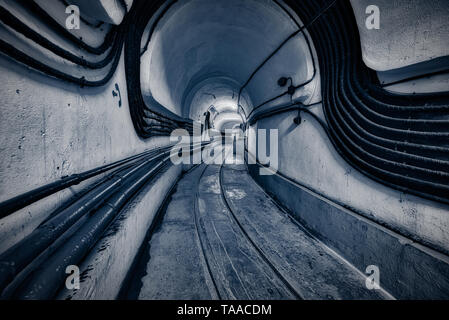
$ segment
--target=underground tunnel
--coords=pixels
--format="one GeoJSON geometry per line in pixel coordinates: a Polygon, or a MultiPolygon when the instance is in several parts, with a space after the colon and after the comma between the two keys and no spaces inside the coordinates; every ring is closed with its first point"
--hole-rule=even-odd
{"type": "Polygon", "coordinates": [[[449,3],[445,0],[372,0],[0,0],[0,76],[2,80],[0,130],[0,296],[2,300],[417,300],[449,299],[449,20],[449,3]]]}

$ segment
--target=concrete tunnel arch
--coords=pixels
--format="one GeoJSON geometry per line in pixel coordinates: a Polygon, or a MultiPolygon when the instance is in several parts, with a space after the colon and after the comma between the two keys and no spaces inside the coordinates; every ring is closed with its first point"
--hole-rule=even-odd
{"type": "MultiPolygon", "coordinates": [[[[270,0],[227,1],[183,0],[171,3],[160,9],[159,18],[150,20],[142,35],[142,44],[146,44],[141,57],[140,74],[142,95],[147,104],[154,105],[154,102],[179,116],[201,122],[203,113],[212,106],[218,111],[213,116],[223,113],[220,117],[220,127],[225,120],[224,115],[230,116],[229,121],[235,122],[239,114],[244,118],[257,106],[286,90],[277,86],[277,80],[281,77],[291,77],[293,82],[297,84],[305,81],[313,76],[312,53],[301,32],[276,54],[279,58],[273,59],[255,75],[254,72],[266,58],[276,50],[282,41],[296,31],[301,22],[285,4],[270,0]]],[[[310,100],[316,93],[318,80],[314,79],[313,83],[296,94],[295,99],[310,100]]]]}
{"type": "MultiPolygon", "coordinates": [[[[447,298],[449,290],[449,201],[448,96],[448,0],[416,1],[416,6],[404,6],[384,0],[376,1],[382,9],[382,29],[375,31],[365,30],[365,9],[371,0],[97,0],[87,7],[87,0],[38,0],[30,1],[3,1],[0,67],[3,80],[2,129],[2,160],[0,166],[0,244],[1,262],[0,292],[11,284],[16,296],[29,297],[30,288],[34,297],[117,298],[142,251],[140,247],[167,200],[190,168],[163,161],[150,161],[154,154],[162,158],[171,146],[170,134],[176,129],[191,131],[193,122],[200,121],[205,110],[213,110],[212,118],[217,131],[245,126],[245,159],[263,138],[256,137],[259,130],[279,130],[277,173],[260,175],[261,163],[247,163],[236,176],[261,186],[247,195],[265,195],[294,214],[294,218],[363,274],[367,263],[380,263],[382,284],[395,298],[447,298]],[[62,287],[52,267],[66,262],[67,253],[79,248],[79,238],[97,231],[70,263],[80,266],[87,278],[78,292],[57,292],[62,287]],[[91,16],[82,18],[80,31],[65,32],[65,2],[89,9],[91,16]],[[90,219],[85,228],[72,233],[69,216],[81,207],[80,219],[90,219]],[[67,232],[43,229],[53,218],[67,223],[67,232]],[[57,250],[39,266],[34,259],[47,250],[57,250]],[[116,170],[138,170],[124,182],[116,170]],[[95,192],[114,182],[114,187],[98,199],[95,192]],[[31,271],[37,275],[29,282],[18,273],[31,271]],[[100,225],[91,221],[108,212],[108,218],[100,225]],[[33,240],[52,239],[71,239],[68,243],[33,240]],[[114,212],[109,202],[121,196],[114,212]],[[147,168],[140,167],[140,159],[148,159],[147,168]]],[[[208,188],[200,176],[187,183],[191,213],[195,213],[195,186],[208,188]]],[[[282,234],[276,223],[267,234],[282,234]]],[[[216,179],[227,183],[224,165],[222,178],[215,172],[216,179]]],[[[343,287],[349,297],[358,293],[343,287]]],[[[253,207],[254,212],[263,212],[265,208],[253,207]]],[[[58,275],[64,276],[64,268],[58,268],[58,275]]],[[[250,191],[248,184],[241,188],[250,191]]]]}

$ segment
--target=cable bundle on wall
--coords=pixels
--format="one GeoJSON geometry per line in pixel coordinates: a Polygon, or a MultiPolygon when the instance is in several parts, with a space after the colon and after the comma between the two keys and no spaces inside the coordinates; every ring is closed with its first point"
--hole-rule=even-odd
{"type": "Polygon", "coordinates": [[[0,21],[18,33],[54,54],[79,66],[90,69],[101,69],[109,66],[109,70],[103,78],[98,80],[89,80],[86,76],[78,77],[72,75],[61,71],[40,61],[17,49],[14,45],[0,39],[0,51],[11,58],[46,75],[77,84],[83,87],[97,87],[105,85],[111,79],[114,74],[120,59],[124,36],[123,32],[124,26],[112,27],[105,37],[103,43],[97,47],[90,46],[74,35],[57,21],[34,1],[27,1],[19,0],[18,3],[35,17],[60,36],[74,47],[85,51],[89,54],[100,56],[109,50],[107,55],[103,59],[96,62],[90,61],[74,54],[62,48],[41,35],[38,31],[34,30],[25,23],[22,22],[5,8],[0,7],[0,21]]]}
{"type": "MultiPolygon", "coordinates": [[[[323,16],[308,27],[309,31],[318,54],[321,73],[323,104],[330,139],[340,155],[361,172],[382,183],[399,190],[446,203],[449,201],[449,93],[420,94],[408,95],[390,93],[382,89],[374,72],[365,66],[362,60],[358,30],[350,3],[342,0],[336,2],[323,16]]],[[[285,2],[294,9],[303,21],[310,21],[329,1],[298,1],[290,0],[285,2]]]]}
{"type": "Polygon", "coordinates": [[[59,23],[33,0],[17,0],[22,9],[31,13],[39,21],[43,23],[75,48],[85,51],[87,55],[93,55],[101,58],[96,61],[92,61],[69,51],[54,43],[29,26],[5,8],[0,5],[0,20],[3,24],[57,56],[87,70],[95,70],[108,68],[104,77],[100,79],[92,80],[85,76],[78,77],[46,64],[18,49],[12,44],[0,39],[0,52],[20,63],[32,68],[48,76],[80,85],[82,87],[100,87],[106,85],[114,75],[120,61],[123,46],[126,37],[127,48],[136,48],[136,52],[126,50],[127,74],[130,109],[134,125],[139,135],[144,138],[148,138],[152,136],[169,135],[174,129],[182,127],[192,131],[192,122],[185,119],[179,119],[175,116],[171,117],[152,111],[143,100],[140,85],[140,45],[142,33],[149,20],[163,2],[159,1],[149,3],[145,1],[139,1],[129,9],[125,1],[119,1],[128,13],[120,26],[112,26],[105,36],[102,44],[97,47],[90,46],[59,23]],[[142,5],[150,9],[146,14],[142,14],[142,5]],[[139,44],[139,46],[134,47],[134,43],[139,44]]]}
{"type": "Polygon", "coordinates": [[[185,128],[191,133],[193,129],[193,121],[174,116],[171,117],[151,109],[146,104],[143,98],[141,88],[140,72],[141,42],[144,31],[150,19],[154,15],[164,2],[163,0],[153,1],[138,0],[134,2],[133,8],[131,10],[129,18],[133,23],[129,25],[129,29],[127,33],[125,49],[125,62],[127,73],[127,82],[130,110],[135,129],[141,137],[147,138],[157,133],[168,135],[176,128],[185,128]]]}

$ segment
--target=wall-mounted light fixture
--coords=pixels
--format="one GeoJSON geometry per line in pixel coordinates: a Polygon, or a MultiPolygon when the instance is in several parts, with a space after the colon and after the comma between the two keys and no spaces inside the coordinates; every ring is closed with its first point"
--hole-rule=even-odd
{"type": "Polygon", "coordinates": [[[278,82],[277,82],[280,87],[285,87],[288,83],[289,79],[290,81],[290,85],[288,88],[287,93],[291,96],[293,96],[296,91],[296,87],[293,85],[293,81],[291,77],[282,77],[280,78],[279,78],[278,82]]]}
{"type": "MultiPolygon", "coordinates": [[[[290,79],[290,85],[287,90],[287,92],[291,97],[292,98],[295,93],[297,88],[293,85],[293,79],[290,77],[282,77],[278,79],[278,82],[277,82],[280,87],[285,87],[288,83],[290,79]]],[[[300,125],[302,121],[301,112],[301,110],[298,110],[298,114],[293,120],[293,121],[296,125],[300,125]]]]}

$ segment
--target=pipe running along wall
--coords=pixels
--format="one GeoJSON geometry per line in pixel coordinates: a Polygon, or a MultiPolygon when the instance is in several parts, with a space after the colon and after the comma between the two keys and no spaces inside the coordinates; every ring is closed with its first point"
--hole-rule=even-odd
{"type": "MultiPolygon", "coordinates": [[[[211,112],[212,125],[219,131],[246,123],[248,149],[258,143],[255,134],[258,129],[279,129],[279,174],[315,192],[318,196],[342,205],[380,225],[443,253],[449,252],[448,196],[449,192],[449,101],[448,92],[408,94],[398,94],[384,89],[379,81],[380,74],[393,66],[375,66],[369,58],[369,43],[357,24],[357,7],[346,0],[293,1],[245,0],[112,1],[106,6],[104,1],[97,1],[91,15],[83,17],[81,31],[68,32],[64,27],[65,5],[70,4],[86,5],[86,1],[14,1],[2,0],[0,4],[1,22],[0,35],[1,53],[0,67],[7,75],[5,116],[2,120],[2,147],[12,158],[2,162],[1,177],[9,186],[2,185],[2,202],[30,191],[40,191],[44,181],[50,189],[59,178],[85,172],[122,159],[158,145],[167,145],[170,133],[177,128],[192,129],[193,121],[204,122],[204,112],[211,112]],[[29,181],[25,187],[20,181],[29,181]]],[[[2,221],[3,251],[23,238],[48,217],[49,210],[69,197],[70,191],[56,188],[42,194],[54,194],[45,204],[30,208],[20,207],[13,220],[8,213],[2,221]]]]}

